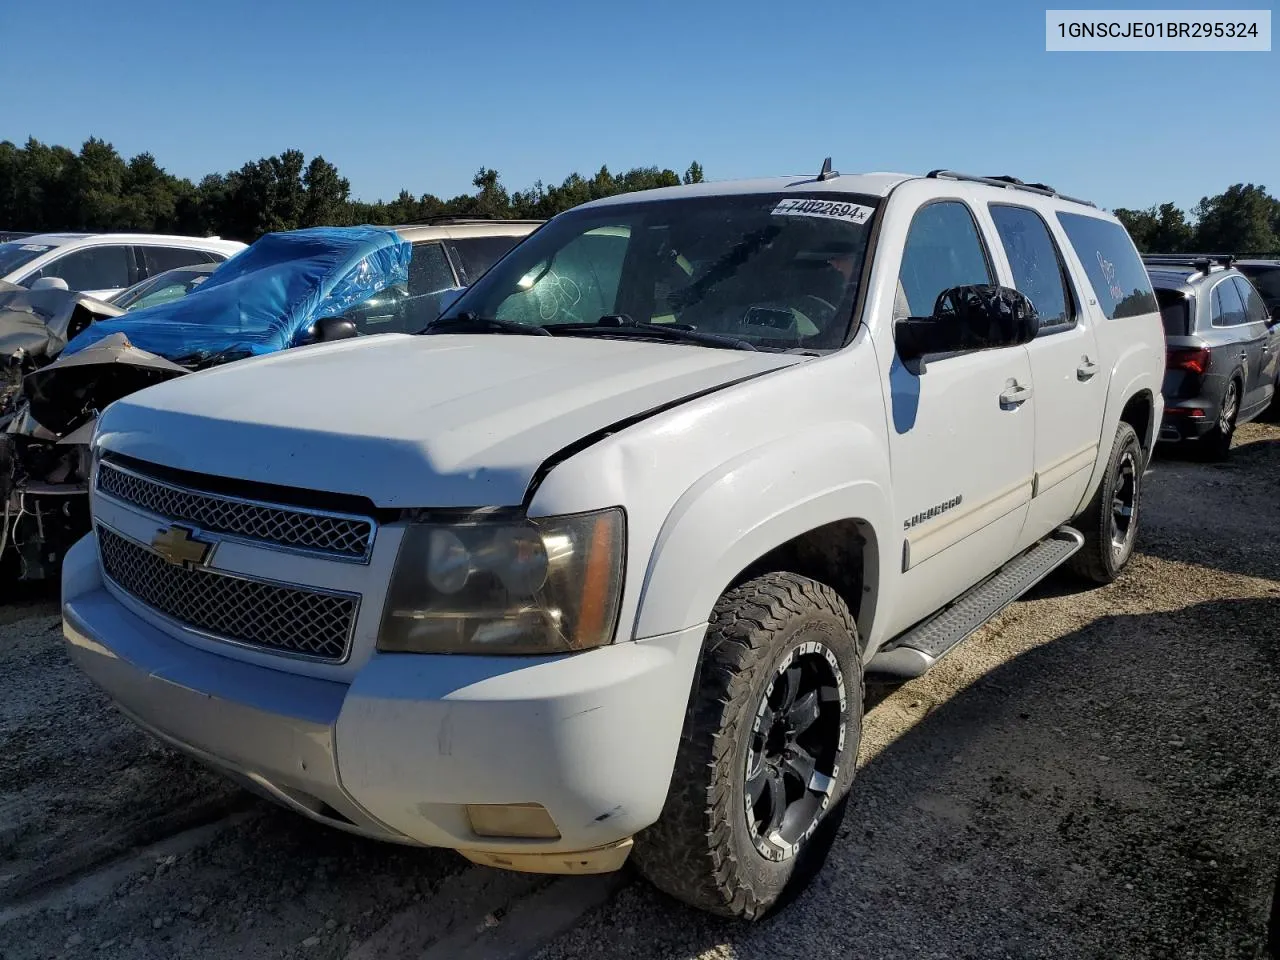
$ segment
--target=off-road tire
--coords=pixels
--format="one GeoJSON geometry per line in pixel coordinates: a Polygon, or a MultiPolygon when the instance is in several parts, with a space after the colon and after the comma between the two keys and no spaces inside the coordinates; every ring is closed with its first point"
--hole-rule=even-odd
{"type": "Polygon", "coordinates": [[[722,595],[712,614],[663,812],[659,821],[636,836],[632,861],[654,886],[693,907],[731,918],[758,919],[791,899],[821,867],[837,835],[843,817],[859,747],[863,705],[863,683],[857,628],[844,601],[828,586],[791,573],[770,573],[736,587],[722,595]],[[790,858],[777,862],[765,858],[756,848],[744,807],[746,767],[757,707],[784,660],[807,641],[819,641],[834,654],[844,681],[844,739],[839,751],[828,806],[809,835],[790,858]]]}
{"type": "Polygon", "coordinates": [[[1235,393],[1224,393],[1223,408],[1225,408],[1228,396],[1234,396],[1234,410],[1227,418],[1226,427],[1222,425],[1223,413],[1221,409],[1215,416],[1214,428],[1197,441],[1199,451],[1206,461],[1220,463],[1228,460],[1243,397],[1243,391],[1238,380],[1233,379],[1229,382],[1235,393]]]}
{"type": "Polygon", "coordinates": [[[1144,485],[1142,471],[1146,464],[1146,458],[1135,431],[1130,424],[1122,421],[1118,425],[1105,472],[1096,492],[1084,511],[1072,521],[1072,525],[1084,535],[1084,546],[1068,560],[1068,568],[1076,575],[1099,584],[1114,582],[1130,560],[1139,530],[1135,529],[1126,551],[1117,556],[1112,543],[1112,508],[1122,464],[1127,454],[1134,457],[1138,468],[1138,482],[1132,517],[1133,524],[1138,525],[1141,517],[1141,496],[1144,485]]]}

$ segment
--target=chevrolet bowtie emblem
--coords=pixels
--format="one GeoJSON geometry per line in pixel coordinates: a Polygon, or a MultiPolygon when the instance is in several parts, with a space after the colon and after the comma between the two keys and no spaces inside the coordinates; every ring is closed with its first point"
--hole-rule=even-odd
{"type": "Polygon", "coordinates": [[[192,529],[175,525],[156,533],[151,542],[151,549],[168,562],[179,566],[192,567],[205,565],[215,544],[195,539],[192,529]]]}

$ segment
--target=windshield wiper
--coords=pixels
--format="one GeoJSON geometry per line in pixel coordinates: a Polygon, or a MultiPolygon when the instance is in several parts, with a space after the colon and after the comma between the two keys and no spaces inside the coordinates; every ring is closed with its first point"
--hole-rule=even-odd
{"type": "Polygon", "coordinates": [[[697,331],[681,325],[635,321],[624,315],[607,315],[592,323],[555,324],[546,329],[556,335],[595,335],[638,338],[690,343],[753,351],[757,348],[748,341],[731,336],[697,331]]]}
{"type": "Polygon", "coordinates": [[[472,312],[468,311],[453,316],[438,319],[427,325],[421,332],[422,334],[441,333],[505,333],[510,334],[551,336],[550,330],[542,326],[526,324],[494,318],[481,317],[472,312]]]}

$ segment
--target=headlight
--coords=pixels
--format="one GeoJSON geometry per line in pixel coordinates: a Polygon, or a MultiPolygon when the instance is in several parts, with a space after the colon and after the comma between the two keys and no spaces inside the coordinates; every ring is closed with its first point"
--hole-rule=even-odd
{"type": "Polygon", "coordinates": [[[389,652],[496,654],[551,654],[589,649],[609,642],[616,624],[622,578],[625,526],[622,509],[612,508],[598,512],[549,518],[415,523],[408,528],[400,549],[384,609],[377,648],[389,652]]]}

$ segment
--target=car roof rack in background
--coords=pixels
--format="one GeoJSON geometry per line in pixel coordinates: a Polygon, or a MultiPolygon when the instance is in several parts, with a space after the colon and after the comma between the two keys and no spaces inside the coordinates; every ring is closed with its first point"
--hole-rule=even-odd
{"type": "Polygon", "coordinates": [[[1236,258],[1231,254],[1182,254],[1176,255],[1148,254],[1142,256],[1143,265],[1156,266],[1190,266],[1198,272],[1206,274],[1210,273],[1215,266],[1224,269],[1230,268],[1236,258]]]}
{"type": "Polygon", "coordinates": [[[1062,194],[1044,183],[1028,183],[1013,177],[1005,175],[991,177],[970,175],[944,169],[938,169],[929,172],[926,177],[936,179],[951,179],[959,181],[981,183],[992,186],[1026,191],[1040,195],[1047,196],[1096,208],[1096,203],[1062,194]]]}

